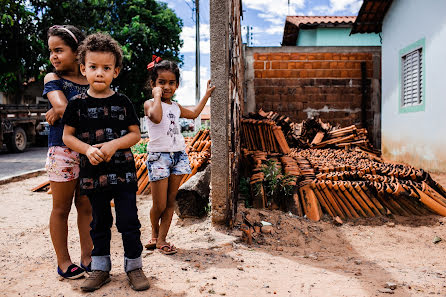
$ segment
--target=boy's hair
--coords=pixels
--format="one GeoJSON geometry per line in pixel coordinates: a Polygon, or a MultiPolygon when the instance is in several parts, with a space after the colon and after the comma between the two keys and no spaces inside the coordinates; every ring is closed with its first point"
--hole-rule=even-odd
{"type": "Polygon", "coordinates": [[[115,67],[121,67],[122,65],[123,53],[121,48],[117,41],[107,34],[103,33],[95,33],[86,37],[82,43],[79,47],[78,52],[78,59],[80,63],[85,65],[85,60],[87,52],[103,52],[112,53],[115,57],[115,67]]]}
{"type": "Polygon", "coordinates": [[[53,36],[56,36],[62,39],[65,44],[70,47],[73,52],[77,51],[79,46],[84,39],[85,39],[85,35],[81,30],[74,26],[70,25],[56,25],[51,27],[50,27],[47,32],[47,39],[48,39],[53,36]]]}
{"type": "Polygon", "coordinates": [[[175,74],[177,84],[179,84],[180,77],[180,73],[178,65],[174,62],[169,60],[163,60],[160,62],[155,64],[153,68],[151,70],[149,78],[153,85],[154,83],[155,85],[156,80],[158,77],[158,72],[161,71],[170,71],[175,74]]]}

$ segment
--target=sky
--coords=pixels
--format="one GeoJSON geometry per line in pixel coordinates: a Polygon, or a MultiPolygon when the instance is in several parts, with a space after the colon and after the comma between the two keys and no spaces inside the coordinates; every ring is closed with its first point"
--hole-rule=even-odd
{"type": "MultiPolygon", "coordinates": [[[[282,39],[286,16],[291,15],[338,16],[352,16],[357,14],[364,0],[242,0],[243,16],[242,23],[242,42],[247,43],[247,27],[250,27],[249,46],[280,46],[282,39]]],[[[176,93],[176,99],[183,105],[195,105],[195,11],[193,11],[195,0],[170,0],[161,2],[167,2],[169,8],[173,9],[179,18],[183,20],[183,30],[180,36],[184,43],[181,52],[184,58],[181,73],[180,86],[176,93]]],[[[209,0],[200,0],[200,7],[200,85],[200,98],[204,96],[207,81],[210,77],[209,0]]]]}

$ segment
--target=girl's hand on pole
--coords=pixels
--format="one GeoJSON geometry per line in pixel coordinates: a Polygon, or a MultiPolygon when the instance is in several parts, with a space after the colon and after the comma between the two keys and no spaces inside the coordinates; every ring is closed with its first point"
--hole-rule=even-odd
{"type": "Polygon", "coordinates": [[[162,88],[158,87],[154,87],[152,90],[152,94],[154,99],[158,99],[162,100],[161,99],[163,92],[162,88]]]}
{"type": "Polygon", "coordinates": [[[92,165],[97,165],[103,161],[104,161],[104,155],[102,151],[98,148],[91,146],[87,149],[86,153],[86,157],[87,156],[89,160],[92,165]]]}
{"type": "Polygon", "coordinates": [[[211,96],[212,93],[216,87],[212,85],[211,84],[211,80],[208,80],[207,85],[206,95],[209,96],[211,96]]]}

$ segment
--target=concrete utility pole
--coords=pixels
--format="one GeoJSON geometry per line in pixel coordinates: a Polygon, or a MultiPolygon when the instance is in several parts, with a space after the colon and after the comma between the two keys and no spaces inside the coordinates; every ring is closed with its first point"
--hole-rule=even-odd
{"type": "MultiPolygon", "coordinates": [[[[200,25],[199,16],[199,0],[195,0],[195,8],[196,30],[196,78],[195,76],[196,82],[196,105],[199,103],[200,99],[200,28],[199,30],[200,25]]],[[[195,125],[194,131],[198,131],[201,126],[201,116],[199,115],[195,120],[195,125]]]]}

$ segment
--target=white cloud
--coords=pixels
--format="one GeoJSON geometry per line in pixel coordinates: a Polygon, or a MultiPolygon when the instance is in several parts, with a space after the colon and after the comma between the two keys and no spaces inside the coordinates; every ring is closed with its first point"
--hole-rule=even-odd
{"type": "MultiPolygon", "coordinates": [[[[182,105],[195,105],[195,66],[192,70],[181,70],[181,76],[180,85],[178,89],[175,93],[176,97],[174,98],[182,105]]],[[[210,78],[210,69],[204,66],[200,66],[200,100],[206,92],[207,82],[210,78]]]]}
{"type": "MultiPolygon", "coordinates": [[[[191,27],[183,27],[180,37],[184,42],[183,46],[180,53],[186,53],[195,52],[195,27],[193,26],[191,27]]],[[[200,53],[205,54],[210,54],[210,37],[209,24],[200,24],[200,53]]]]}
{"type": "Polygon", "coordinates": [[[309,14],[314,15],[356,15],[361,7],[363,0],[330,0],[328,5],[322,5],[313,7],[309,14]]]}

